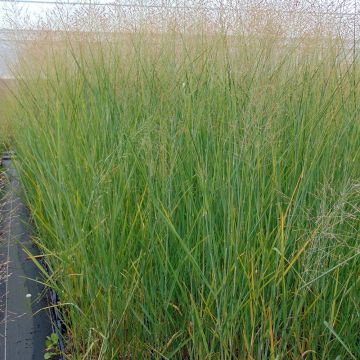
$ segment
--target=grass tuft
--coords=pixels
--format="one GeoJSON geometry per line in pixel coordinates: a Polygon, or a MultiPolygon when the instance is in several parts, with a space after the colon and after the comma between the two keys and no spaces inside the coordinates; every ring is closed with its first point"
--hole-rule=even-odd
{"type": "Polygon", "coordinates": [[[359,358],[359,303],[360,137],[359,114],[359,62],[348,55],[345,45],[336,40],[307,38],[284,41],[279,36],[253,37],[237,35],[182,35],[176,32],[121,34],[107,42],[65,40],[63,46],[50,46],[49,55],[30,67],[23,66],[14,111],[15,127],[14,141],[22,183],[38,232],[37,240],[53,272],[50,282],[59,294],[69,331],[70,358],[103,359],[301,359],[359,358]]]}

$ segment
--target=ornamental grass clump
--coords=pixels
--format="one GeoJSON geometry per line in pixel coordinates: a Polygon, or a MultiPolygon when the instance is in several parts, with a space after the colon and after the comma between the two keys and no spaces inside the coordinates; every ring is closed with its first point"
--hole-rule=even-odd
{"type": "Polygon", "coordinates": [[[311,36],[284,41],[282,36],[211,33],[186,34],[171,30],[157,33],[145,32],[109,34],[110,39],[79,39],[68,33],[62,41],[50,44],[39,61],[24,63],[20,69],[14,104],[14,146],[20,176],[37,231],[36,241],[53,274],[45,280],[57,291],[67,328],[68,357],[74,359],[353,359],[360,358],[359,277],[360,174],[359,61],[341,40],[311,36]]]}

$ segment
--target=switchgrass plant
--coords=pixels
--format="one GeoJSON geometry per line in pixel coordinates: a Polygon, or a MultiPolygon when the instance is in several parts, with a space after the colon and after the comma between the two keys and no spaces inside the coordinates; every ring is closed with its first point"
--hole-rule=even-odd
{"type": "Polygon", "coordinates": [[[355,359],[360,357],[359,227],[360,213],[360,182],[359,63],[341,40],[310,37],[285,41],[279,36],[253,36],[200,33],[189,35],[169,31],[161,33],[112,34],[110,39],[80,41],[67,34],[64,41],[49,47],[45,60],[23,66],[14,103],[15,139],[19,173],[38,234],[36,240],[51,270],[51,276],[43,272],[48,284],[56,289],[67,328],[67,357],[73,359],[355,359]]]}

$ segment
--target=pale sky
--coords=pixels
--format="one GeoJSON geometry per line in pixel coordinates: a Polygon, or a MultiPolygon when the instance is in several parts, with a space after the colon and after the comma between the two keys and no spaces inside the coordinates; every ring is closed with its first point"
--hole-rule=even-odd
{"type": "MultiPolygon", "coordinates": [[[[22,0],[18,2],[13,0],[0,0],[0,28],[9,28],[9,17],[14,18],[13,13],[19,12],[21,16],[26,18],[30,23],[36,23],[40,20],[45,20],[46,14],[56,9],[56,1],[50,0],[41,0],[33,2],[35,0],[22,0]]],[[[80,2],[84,0],[66,0],[63,2],[80,2]]],[[[95,3],[106,3],[109,1],[100,0],[95,3]]],[[[74,7],[74,5],[62,5],[60,6],[69,7],[74,7]]],[[[93,2],[95,0],[90,0],[93,2]]]]}

